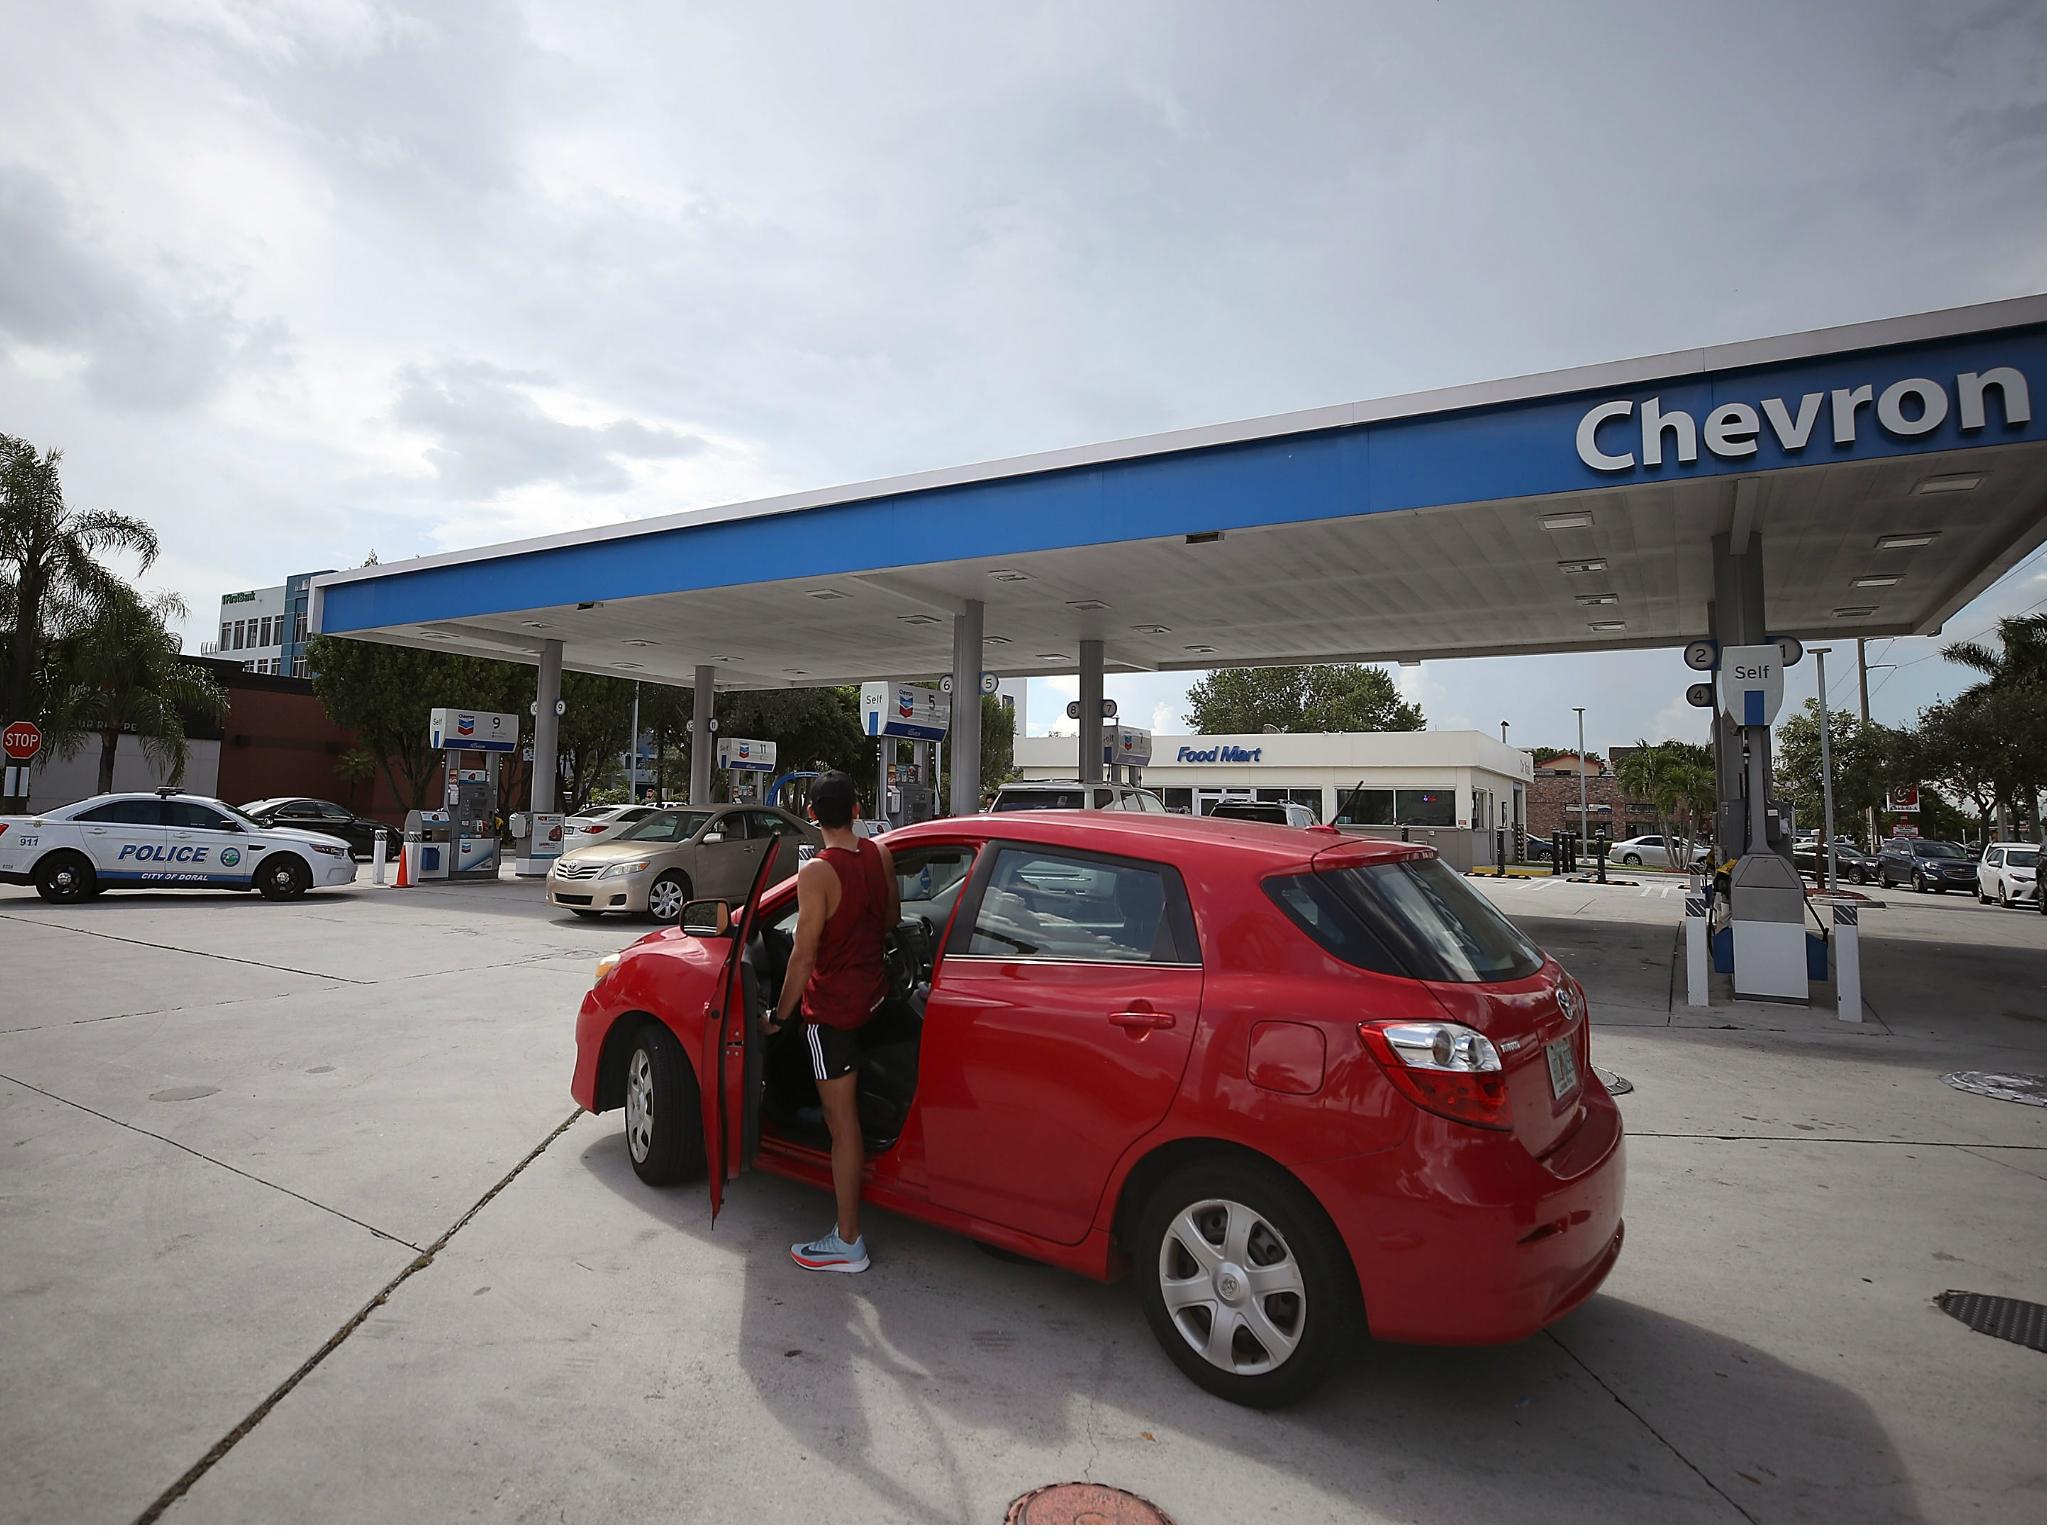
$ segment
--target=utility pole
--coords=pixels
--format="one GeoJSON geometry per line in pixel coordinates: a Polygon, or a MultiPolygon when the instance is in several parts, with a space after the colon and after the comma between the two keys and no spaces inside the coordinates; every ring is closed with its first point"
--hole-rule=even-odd
{"type": "Polygon", "coordinates": [[[1575,707],[1578,735],[1578,770],[1580,794],[1581,847],[1589,841],[1588,834],[1587,778],[1584,745],[1583,707],[1575,707]]]}
{"type": "Polygon", "coordinates": [[[1818,701],[1820,720],[1821,761],[1823,797],[1826,888],[1831,893],[1838,889],[1836,852],[1834,847],[1835,827],[1831,761],[1831,731],[1825,675],[1825,658],[1831,647],[1815,647],[1811,653],[1816,661],[1818,701]]]}
{"type": "MultiPolygon", "coordinates": [[[[1857,655],[1859,690],[1859,715],[1861,727],[1867,729],[1870,723],[1870,694],[1868,678],[1867,640],[1861,637],[1857,641],[1857,655]]],[[[1872,854],[1878,853],[1877,814],[1875,806],[1867,805],[1863,808],[1866,827],[1866,851],[1872,854]]],[[[1868,743],[1862,744],[1867,754],[1868,743]]]]}

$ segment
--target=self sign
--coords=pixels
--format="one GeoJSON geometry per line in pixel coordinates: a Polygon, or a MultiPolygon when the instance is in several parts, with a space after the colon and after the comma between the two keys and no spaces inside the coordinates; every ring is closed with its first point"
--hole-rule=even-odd
{"type": "Polygon", "coordinates": [[[1717,677],[1720,710],[1730,722],[1738,726],[1768,727],[1775,718],[1782,704],[1784,661],[1778,644],[1765,644],[1722,649],[1717,677]]]}

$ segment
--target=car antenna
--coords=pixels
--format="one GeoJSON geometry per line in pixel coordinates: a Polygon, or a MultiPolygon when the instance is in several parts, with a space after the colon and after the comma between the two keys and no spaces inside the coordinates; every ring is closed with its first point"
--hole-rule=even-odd
{"type": "Polygon", "coordinates": [[[1336,816],[1332,818],[1332,825],[1342,824],[1354,801],[1365,786],[1362,778],[1350,793],[1346,797],[1338,809],[1336,816]]]}

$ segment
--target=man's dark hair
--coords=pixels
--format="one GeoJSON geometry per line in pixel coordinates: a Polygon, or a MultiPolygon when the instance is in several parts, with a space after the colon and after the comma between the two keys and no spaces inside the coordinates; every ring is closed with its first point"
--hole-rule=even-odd
{"type": "Polygon", "coordinates": [[[829,829],[841,829],[850,825],[857,796],[852,778],[844,772],[833,771],[821,775],[813,785],[810,801],[813,814],[819,826],[829,829]]]}

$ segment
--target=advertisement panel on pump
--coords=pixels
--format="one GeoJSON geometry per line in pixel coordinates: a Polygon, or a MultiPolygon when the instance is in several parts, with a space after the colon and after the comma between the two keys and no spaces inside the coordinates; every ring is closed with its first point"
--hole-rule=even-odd
{"type": "Polygon", "coordinates": [[[429,724],[430,747],[439,750],[458,749],[488,752],[509,752],[519,749],[521,727],[519,717],[515,715],[467,709],[437,708],[430,711],[429,724]]]}
{"type": "Polygon", "coordinates": [[[868,736],[936,741],[944,738],[950,723],[950,696],[935,688],[895,681],[871,681],[861,686],[860,714],[868,736]]]}

